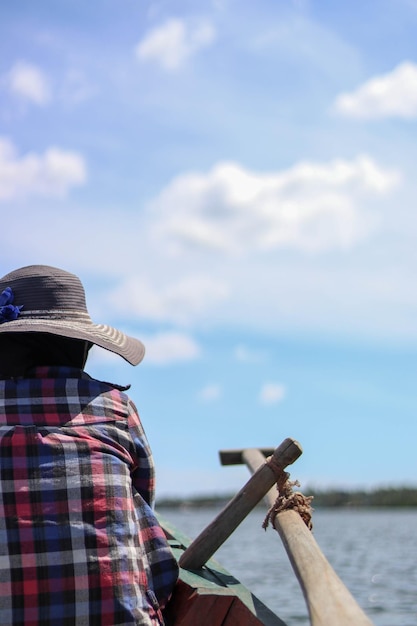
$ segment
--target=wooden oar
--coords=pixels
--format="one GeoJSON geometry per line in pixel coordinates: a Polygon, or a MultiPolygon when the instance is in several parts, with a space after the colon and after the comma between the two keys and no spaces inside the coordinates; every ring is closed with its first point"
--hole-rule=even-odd
{"type": "MultiPolygon", "coordinates": [[[[372,626],[372,623],[359,606],[356,601],[330,565],[323,554],[313,536],[297,512],[289,510],[277,514],[274,521],[274,526],[282,540],[303,592],[309,613],[312,626],[372,626]]],[[[259,467],[265,467],[265,457],[261,450],[251,449],[242,452],[242,458],[252,473],[259,471],[259,467]]],[[[268,505],[273,506],[278,492],[274,489],[269,491],[266,497],[268,505]]],[[[227,451],[223,451],[220,456],[226,460],[226,464],[231,463],[227,451]]],[[[237,451],[232,451],[235,456],[237,451]]]]}
{"type": "MultiPolygon", "coordinates": [[[[199,570],[232,533],[248,514],[273,486],[276,480],[274,473],[265,463],[265,457],[263,456],[264,462],[260,468],[254,472],[251,478],[239,492],[226,506],[219,514],[199,535],[182,554],[179,563],[184,569],[199,570]]],[[[273,452],[272,457],[275,463],[284,468],[294,462],[302,453],[301,447],[295,440],[288,438],[273,452]]],[[[271,452],[270,448],[266,452],[271,452]]]]}

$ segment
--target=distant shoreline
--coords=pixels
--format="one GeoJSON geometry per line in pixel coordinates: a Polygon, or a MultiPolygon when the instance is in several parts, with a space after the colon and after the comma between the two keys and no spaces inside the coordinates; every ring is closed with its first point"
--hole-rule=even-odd
{"type": "MultiPolygon", "coordinates": [[[[417,507],[417,487],[398,487],[396,488],[379,488],[372,490],[347,490],[337,489],[319,490],[312,488],[301,489],[302,493],[307,496],[313,496],[312,508],[362,508],[385,507],[396,508],[417,507]]],[[[198,495],[189,497],[157,498],[156,508],[200,508],[226,505],[232,498],[234,494],[228,495],[198,495]]]]}

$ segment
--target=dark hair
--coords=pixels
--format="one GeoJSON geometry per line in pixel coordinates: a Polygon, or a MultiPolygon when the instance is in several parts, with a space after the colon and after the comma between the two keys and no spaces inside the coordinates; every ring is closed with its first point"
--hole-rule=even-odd
{"type": "Polygon", "coordinates": [[[0,377],[7,377],[24,376],[28,369],[38,366],[66,366],[84,368],[90,348],[92,344],[83,340],[68,338],[46,333],[26,332],[24,333],[7,333],[0,336],[0,377]]]}

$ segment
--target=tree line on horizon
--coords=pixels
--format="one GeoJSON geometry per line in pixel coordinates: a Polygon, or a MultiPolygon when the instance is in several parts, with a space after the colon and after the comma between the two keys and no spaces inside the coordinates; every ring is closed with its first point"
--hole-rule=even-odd
{"type": "Polygon", "coordinates": [[[332,508],[335,507],[413,507],[417,506],[417,488],[409,487],[383,487],[370,490],[355,490],[329,489],[325,490],[312,488],[305,491],[305,494],[313,496],[313,500],[312,505],[332,508]]]}
{"type": "MultiPolygon", "coordinates": [[[[313,496],[312,508],[352,508],[392,507],[396,508],[417,507],[417,487],[383,487],[370,490],[318,489],[308,488],[300,490],[307,496],[313,496]]],[[[157,507],[170,507],[174,508],[183,507],[196,508],[226,504],[234,495],[200,495],[184,498],[178,497],[157,499],[157,507]]]]}

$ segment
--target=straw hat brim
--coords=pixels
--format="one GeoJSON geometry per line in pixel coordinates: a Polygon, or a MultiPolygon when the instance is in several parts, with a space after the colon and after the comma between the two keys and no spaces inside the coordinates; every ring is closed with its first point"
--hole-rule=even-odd
{"type": "Polygon", "coordinates": [[[32,332],[45,333],[83,340],[93,343],[122,357],[132,365],[136,365],[140,363],[144,357],[145,351],[145,347],[142,342],[108,325],[95,324],[87,321],[79,322],[72,320],[67,321],[60,319],[31,319],[23,316],[15,320],[11,320],[6,323],[0,325],[0,333],[6,332],[11,333],[32,332]]]}

